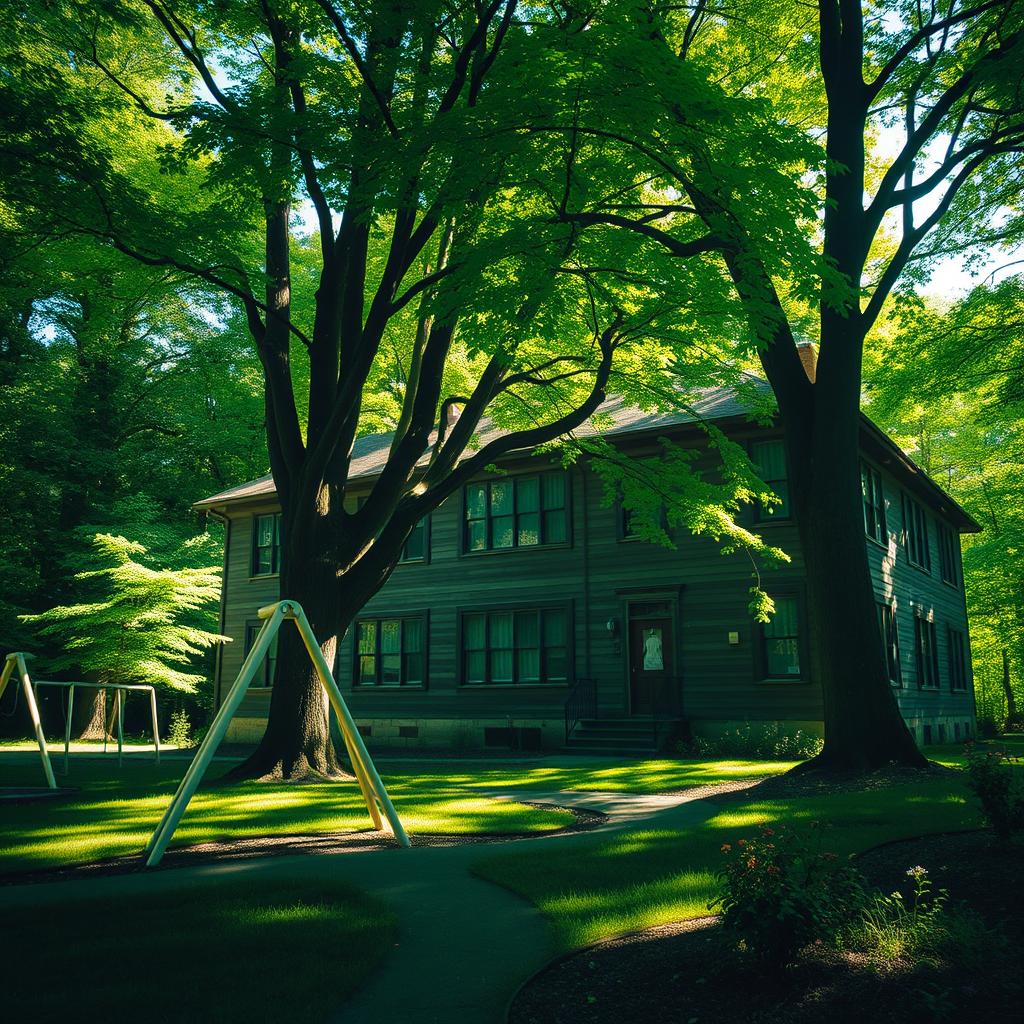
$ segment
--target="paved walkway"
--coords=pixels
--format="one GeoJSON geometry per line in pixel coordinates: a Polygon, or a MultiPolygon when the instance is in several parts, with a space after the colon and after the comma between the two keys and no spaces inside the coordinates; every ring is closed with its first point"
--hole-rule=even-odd
{"type": "Polygon", "coordinates": [[[398,917],[398,945],[349,1002],[330,1016],[334,1024],[501,1024],[508,1003],[520,984],[553,956],[549,927],[535,907],[514,894],[469,874],[470,865],[487,854],[512,851],[522,844],[568,846],[593,841],[594,837],[657,821],[659,827],[695,826],[714,814],[718,808],[695,794],[652,795],[501,790],[488,793],[494,798],[583,807],[604,812],[609,819],[596,828],[583,832],[495,843],[328,855],[265,858],[251,861],[214,863],[161,872],[7,887],[0,891],[0,905],[27,903],[37,907],[71,898],[102,898],[106,893],[175,888],[198,878],[247,876],[256,884],[273,884],[273,878],[324,874],[349,883],[387,902],[398,917]]]}

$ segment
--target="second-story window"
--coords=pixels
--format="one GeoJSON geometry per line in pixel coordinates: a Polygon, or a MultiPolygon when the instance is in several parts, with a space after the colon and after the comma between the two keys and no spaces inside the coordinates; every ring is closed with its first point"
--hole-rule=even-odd
{"type": "Polygon", "coordinates": [[[465,491],[464,551],[471,552],[564,543],[568,537],[566,475],[560,471],[538,475],[524,476],[468,484],[465,491]]]}
{"type": "MultiPolygon", "coordinates": [[[[399,558],[399,563],[412,562],[424,562],[428,560],[430,514],[428,513],[416,523],[403,545],[399,558]]],[[[356,499],[357,509],[362,509],[368,499],[368,495],[361,495],[356,499]]]]}
{"type": "Polygon", "coordinates": [[[930,572],[931,567],[926,513],[918,502],[904,494],[903,499],[903,518],[905,542],[908,560],[911,564],[930,572]]]}
{"type": "Polygon", "coordinates": [[[399,561],[404,562],[425,561],[427,557],[428,529],[429,515],[421,518],[413,528],[403,546],[399,561]]]}
{"type": "Polygon", "coordinates": [[[281,517],[279,512],[254,516],[251,576],[276,575],[279,571],[280,555],[280,527],[281,517]]]}
{"type": "Polygon", "coordinates": [[[787,466],[783,440],[767,440],[753,443],[751,447],[751,459],[760,477],[769,488],[779,499],[779,503],[768,506],[758,506],[758,520],[765,521],[776,519],[789,519],[791,512],[787,466]]]}
{"type": "Polygon", "coordinates": [[[861,462],[862,499],[865,531],[866,535],[881,544],[888,544],[885,512],[885,501],[881,475],[876,469],[865,462],[861,462]]]}
{"type": "Polygon", "coordinates": [[[941,579],[945,582],[954,586],[958,586],[958,570],[957,551],[958,543],[954,531],[947,525],[940,523],[937,526],[937,532],[941,579]]]}

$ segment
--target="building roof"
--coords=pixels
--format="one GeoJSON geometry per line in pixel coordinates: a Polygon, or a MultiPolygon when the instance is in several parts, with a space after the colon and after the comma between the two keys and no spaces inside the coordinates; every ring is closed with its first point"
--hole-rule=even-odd
{"type": "MultiPolygon", "coordinates": [[[[686,407],[666,412],[641,410],[627,404],[623,396],[609,396],[599,409],[597,415],[573,431],[574,436],[627,436],[648,434],[701,421],[735,420],[753,417],[757,403],[771,397],[770,385],[761,378],[746,374],[742,390],[727,386],[702,389],[686,407]]],[[[862,415],[862,428],[885,464],[904,475],[913,487],[954,522],[962,532],[980,532],[981,527],[952,497],[933,480],[886,434],[866,417],[862,415]]],[[[370,480],[377,476],[385,465],[394,436],[393,432],[362,436],[354,442],[349,474],[349,481],[370,480]]],[[[193,505],[194,509],[214,511],[238,504],[273,499],[277,490],[270,474],[204,498],[193,505]]],[[[477,433],[479,445],[484,446],[503,432],[488,419],[483,419],[477,433]]],[[[421,461],[425,465],[428,458],[426,454],[421,461]]]]}

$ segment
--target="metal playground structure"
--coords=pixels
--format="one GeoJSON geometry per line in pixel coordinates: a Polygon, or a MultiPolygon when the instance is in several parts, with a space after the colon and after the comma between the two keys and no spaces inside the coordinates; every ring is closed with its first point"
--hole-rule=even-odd
{"type": "Polygon", "coordinates": [[[68,692],[64,736],[64,763],[63,774],[68,775],[75,689],[112,690],[115,694],[114,724],[116,723],[118,763],[121,764],[123,749],[124,707],[128,692],[148,692],[153,739],[155,762],[160,763],[159,730],[155,689],[150,685],[99,683],[77,681],[32,680],[26,663],[33,656],[26,652],[13,652],[7,655],[3,671],[0,675],[0,699],[16,669],[21,684],[31,719],[49,789],[57,788],[42,727],[37,700],[38,688],[43,687],[67,688],[68,692]]]}
{"type": "Polygon", "coordinates": [[[367,750],[304,612],[297,602],[284,600],[260,609],[258,615],[263,624],[236,678],[214,718],[206,735],[146,848],[146,867],[153,867],[159,864],[187,806],[195,793],[212,759],[275,637],[286,620],[294,622],[321,681],[338,722],[350,761],[373,825],[378,830],[383,827],[382,813],[400,846],[409,847],[411,843],[367,750]]]}

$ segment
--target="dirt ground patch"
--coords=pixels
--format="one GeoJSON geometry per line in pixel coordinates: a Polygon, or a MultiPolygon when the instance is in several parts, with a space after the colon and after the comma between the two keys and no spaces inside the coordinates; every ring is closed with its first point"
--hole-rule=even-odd
{"type": "Polygon", "coordinates": [[[880,972],[856,954],[811,946],[789,970],[755,974],[726,949],[716,918],[709,918],[661,927],[597,945],[554,963],[525,985],[511,1005],[509,1024],[622,1024],[622,1020],[642,1020],[647,1024],[790,1024],[863,1024],[866,1018],[879,1024],[928,1024],[949,1019],[961,1022],[1019,1020],[1022,992],[1021,940],[1024,936],[1024,846],[998,843],[989,832],[974,832],[893,843],[866,854],[859,864],[870,882],[886,892],[902,887],[908,866],[925,865],[954,902],[963,901],[1003,936],[1001,953],[976,972],[953,971],[942,965],[908,968],[895,964],[880,972]]]}

